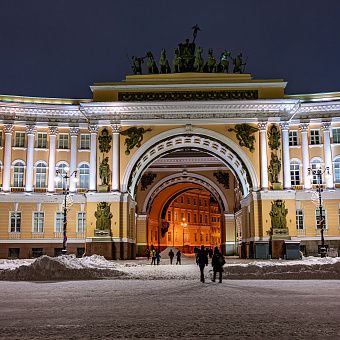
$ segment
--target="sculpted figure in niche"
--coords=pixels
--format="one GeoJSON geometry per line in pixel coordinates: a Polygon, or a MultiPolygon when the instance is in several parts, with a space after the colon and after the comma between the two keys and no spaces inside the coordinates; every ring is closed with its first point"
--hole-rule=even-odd
{"type": "Polygon", "coordinates": [[[111,230],[111,220],[113,215],[110,211],[110,205],[106,202],[101,202],[97,204],[97,211],[95,212],[96,222],[96,229],[101,230],[111,230]]]}
{"type": "Polygon", "coordinates": [[[267,134],[268,138],[268,144],[270,148],[270,149],[274,150],[278,150],[278,149],[280,145],[280,134],[279,130],[275,124],[273,124],[269,130],[267,134]]]}
{"type": "Polygon", "coordinates": [[[287,228],[287,225],[286,216],[288,213],[288,209],[285,208],[285,202],[281,200],[271,201],[272,207],[270,212],[271,222],[271,227],[277,229],[282,229],[287,228]]]}
{"type": "Polygon", "coordinates": [[[278,158],[273,152],[271,155],[271,159],[270,164],[268,168],[269,181],[272,183],[279,183],[279,174],[281,170],[281,162],[278,158]]]}
{"type": "Polygon", "coordinates": [[[109,158],[107,157],[105,157],[102,161],[99,167],[99,175],[103,186],[104,185],[109,185],[109,181],[110,173],[111,173],[110,168],[108,162],[109,158]]]}

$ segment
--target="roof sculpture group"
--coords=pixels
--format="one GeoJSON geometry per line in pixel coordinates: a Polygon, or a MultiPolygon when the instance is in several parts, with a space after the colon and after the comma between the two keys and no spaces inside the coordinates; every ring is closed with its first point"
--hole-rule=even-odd
{"type": "Polygon", "coordinates": [[[201,30],[197,24],[192,27],[193,31],[193,40],[186,39],[184,43],[180,43],[177,48],[175,48],[172,62],[172,66],[170,66],[166,51],[163,47],[158,66],[152,52],[148,51],[145,56],[141,57],[132,56],[132,70],[135,75],[143,73],[142,65],[146,58],[147,73],[152,74],[159,74],[191,72],[204,72],[211,73],[215,72],[224,73],[229,73],[229,66],[233,64],[232,73],[244,73],[245,69],[246,63],[241,52],[236,57],[232,57],[231,52],[225,49],[221,54],[219,60],[215,59],[212,48],[208,48],[208,55],[206,61],[204,59],[202,55],[203,49],[195,44],[197,33],[201,30]]]}

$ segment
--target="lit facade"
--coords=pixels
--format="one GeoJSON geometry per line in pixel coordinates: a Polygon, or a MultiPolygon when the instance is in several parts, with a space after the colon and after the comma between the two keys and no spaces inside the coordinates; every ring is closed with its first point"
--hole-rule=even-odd
{"type": "MultiPolygon", "coordinates": [[[[283,93],[286,83],[281,80],[253,80],[248,74],[184,74],[128,76],[124,82],[92,85],[93,100],[58,99],[0,96],[0,186],[0,257],[32,257],[42,253],[54,256],[60,253],[63,235],[62,223],[63,199],[61,184],[54,181],[56,170],[63,171],[67,168],[78,171],[78,184],[71,181],[68,201],[67,250],[78,255],[96,253],[111,258],[133,258],[144,253],[145,248],[151,245],[151,231],[156,228],[160,234],[164,222],[170,222],[169,228],[158,244],[171,245],[173,222],[167,220],[167,213],[175,214],[177,208],[174,195],[189,195],[191,190],[206,190],[217,202],[215,234],[208,237],[211,244],[219,243],[226,254],[232,255],[237,253],[245,257],[255,257],[256,242],[269,242],[271,223],[270,219],[271,201],[282,199],[288,211],[286,218],[290,238],[299,242],[307,255],[317,255],[320,242],[320,232],[315,194],[316,180],[308,177],[308,168],[329,168],[330,175],[323,178],[323,206],[326,219],[325,242],[328,247],[340,248],[340,97],[339,93],[287,96],[283,93]],[[277,153],[282,164],[275,187],[270,183],[268,169],[270,165],[271,151],[268,145],[268,130],[275,124],[280,131],[280,144],[277,153]],[[111,172],[108,192],[101,192],[99,170],[103,156],[99,149],[98,138],[106,128],[111,136],[111,149],[107,155],[111,172]],[[96,224],[95,213],[99,202],[108,202],[112,216],[110,236],[95,234],[96,224]],[[241,145],[233,129],[242,122],[256,128],[253,151],[241,145]],[[135,146],[126,154],[127,136],[123,133],[131,127],[143,127],[146,131],[139,146],[135,146]],[[141,188],[141,180],[147,172],[157,175],[145,188],[141,188]],[[220,182],[214,174],[219,171],[229,174],[229,186],[220,182]],[[164,93],[174,94],[174,99],[164,99],[164,93]],[[228,99],[221,99],[216,93],[227,95],[228,99]]],[[[195,232],[190,225],[183,245],[192,248],[195,232]]],[[[201,231],[196,231],[196,238],[201,244],[201,231]]],[[[207,211],[212,229],[212,211],[207,211]]],[[[180,225],[175,226],[178,230],[178,241],[181,237],[180,225]]],[[[207,232],[202,232],[204,242],[207,232]]]]}

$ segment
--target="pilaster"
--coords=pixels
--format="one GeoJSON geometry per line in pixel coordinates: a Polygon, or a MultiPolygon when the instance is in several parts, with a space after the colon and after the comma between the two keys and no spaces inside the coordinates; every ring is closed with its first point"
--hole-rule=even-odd
{"type": "Polygon", "coordinates": [[[284,189],[291,189],[291,185],[290,166],[290,160],[289,139],[289,123],[287,122],[281,122],[280,125],[282,132],[282,144],[283,164],[283,171],[284,189]]]}
{"type": "Polygon", "coordinates": [[[266,134],[267,122],[260,122],[259,124],[258,122],[258,127],[260,130],[260,158],[261,178],[261,187],[264,191],[268,189],[268,170],[267,149],[267,145],[266,134]]]}
{"type": "Polygon", "coordinates": [[[119,191],[120,189],[120,137],[121,125],[118,123],[113,123],[111,124],[112,132],[112,191],[119,191]]]}
{"type": "Polygon", "coordinates": [[[58,131],[57,127],[55,126],[50,126],[48,132],[49,130],[49,161],[48,182],[48,192],[54,192],[55,190],[55,180],[56,170],[55,166],[56,162],[56,135],[58,131]]]}
{"type": "Polygon", "coordinates": [[[302,123],[301,125],[300,123],[301,135],[302,155],[302,165],[304,189],[310,189],[311,187],[311,183],[308,177],[308,169],[310,165],[309,162],[309,151],[308,134],[308,130],[309,124],[307,123],[302,123]]]}
{"type": "Polygon", "coordinates": [[[26,180],[25,191],[28,192],[32,192],[33,190],[33,177],[34,163],[33,165],[34,159],[34,146],[35,126],[33,125],[27,125],[26,127],[27,141],[27,148],[26,169],[26,180]]]}
{"type": "Polygon", "coordinates": [[[90,157],[90,175],[89,190],[92,191],[96,191],[97,187],[97,176],[96,178],[97,170],[97,141],[98,125],[89,125],[88,128],[90,132],[91,136],[90,157]]]}

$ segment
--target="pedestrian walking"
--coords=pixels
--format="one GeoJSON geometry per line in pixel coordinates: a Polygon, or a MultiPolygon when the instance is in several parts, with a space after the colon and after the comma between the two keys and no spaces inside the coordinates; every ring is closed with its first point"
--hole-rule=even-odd
{"type": "Polygon", "coordinates": [[[225,260],[224,257],[217,247],[215,247],[212,259],[213,275],[213,279],[211,280],[215,283],[217,271],[219,274],[219,283],[222,283],[222,279],[223,265],[225,264],[225,260]]]}
{"type": "Polygon", "coordinates": [[[160,263],[161,256],[159,250],[157,250],[156,253],[156,257],[157,265],[161,264],[160,263]]]}
{"type": "Polygon", "coordinates": [[[177,261],[176,262],[176,266],[177,264],[181,265],[181,256],[182,254],[180,250],[178,250],[176,254],[177,261]]]}
{"type": "Polygon", "coordinates": [[[152,261],[151,262],[151,266],[152,264],[156,265],[156,253],[155,249],[152,249],[151,254],[152,261]]]}
{"type": "Polygon", "coordinates": [[[170,263],[172,266],[174,256],[176,255],[174,253],[171,248],[168,254],[168,255],[170,259],[170,263]]]}
{"type": "Polygon", "coordinates": [[[200,280],[203,284],[205,282],[204,273],[204,269],[208,264],[208,258],[206,250],[203,244],[197,255],[196,262],[200,269],[200,280]]]}
{"type": "Polygon", "coordinates": [[[148,247],[145,251],[145,255],[146,255],[148,262],[150,258],[150,251],[148,247]]]}

